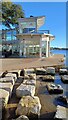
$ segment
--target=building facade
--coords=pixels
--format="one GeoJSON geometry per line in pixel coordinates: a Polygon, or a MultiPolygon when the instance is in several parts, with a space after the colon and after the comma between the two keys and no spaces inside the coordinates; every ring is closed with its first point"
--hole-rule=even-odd
{"type": "Polygon", "coordinates": [[[54,40],[55,37],[51,34],[50,34],[49,30],[39,30],[40,27],[44,24],[45,20],[45,16],[34,17],[32,16],[28,18],[19,18],[18,23],[19,21],[19,28],[17,29],[13,29],[9,31],[9,30],[4,31],[3,29],[2,36],[2,44],[3,48],[2,48],[3,50],[6,49],[8,50],[11,49],[13,54],[16,52],[17,52],[20,57],[29,57],[31,56],[38,57],[42,58],[40,57],[49,57],[50,55],[50,43],[53,39],[54,40]]]}

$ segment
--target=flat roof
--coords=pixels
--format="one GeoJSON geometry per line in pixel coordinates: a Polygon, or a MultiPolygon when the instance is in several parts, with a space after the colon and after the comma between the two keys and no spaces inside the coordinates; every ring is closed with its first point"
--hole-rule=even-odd
{"type": "Polygon", "coordinates": [[[44,14],[43,16],[39,16],[33,17],[35,16],[23,18],[18,18],[18,20],[26,20],[30,19],[28,20],[33,19],[45,18],[44,14]]]}
{"type": "Polygon", "coordinates": [[[38,16],[36,17],[23,18],[19,18],[18,21],[20,25],[22,22],[37,22],[37,30],[39,28],[44,24],[45,20],[45,16],[38,16]]]}

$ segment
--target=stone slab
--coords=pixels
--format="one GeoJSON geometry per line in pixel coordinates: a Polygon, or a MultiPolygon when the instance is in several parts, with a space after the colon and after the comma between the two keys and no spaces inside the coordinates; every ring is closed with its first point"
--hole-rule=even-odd
{"type": "Polygon", "coordinates": [[[22,84],[16,89],[16,93],[17,97],[20,97],[28,95],[34,96],[35,92],[35,86],[33,85],[26,85],[22,84]]]}
{"type": "Polygon", "coordinates": [[[3,89],[9,92],[10,98],[12,93],[13,87],[12,83],[0,83],[0,89],[3,89]]]}
{"type": "Polygon", "coordinates": [[[31,97],[33,96],[23,96],[20,101],[16,110],[16,115],[25,115],[29,116],[30,114],[39,115],[40,115],[41,106],[39,98],[37,96],[31,97]]]}

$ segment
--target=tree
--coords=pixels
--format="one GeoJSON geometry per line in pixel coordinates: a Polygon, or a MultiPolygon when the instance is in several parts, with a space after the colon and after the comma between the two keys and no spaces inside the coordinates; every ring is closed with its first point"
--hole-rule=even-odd
{"type": "Polygon", "coordinates": [[[2,24],[3,24],[9,28],[11,28],[11,25],[15,27],[18,25],[18,18],[23,18],[25,16],[24,11],[23,11],[21,6],[13,3],[11,2],[2,2],[2,24]]]}

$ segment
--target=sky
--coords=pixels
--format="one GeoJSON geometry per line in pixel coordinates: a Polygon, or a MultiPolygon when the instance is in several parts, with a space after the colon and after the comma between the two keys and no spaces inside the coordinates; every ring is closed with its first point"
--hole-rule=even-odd
{"type": "Polygon", "coordinates": [[[55,40],[52,41],[51,44],[52,47],[66,47],[66,2],[28,2],[25,0],[25,2],[19,2],[20,1],[21,1],[23,0],[18,0],[18,1],[18,3],[17,0],[15,0],[16,1],[15,3],[14,1],[14,0],[11,0],[13,2],[16,4],[20,4],[22,7],[25,13],[25,17],[30,17],[30,15],[35,16],[43,16],[44,14],[45,18],[45,24],[39,29],[42,30],[50,30],[50,33],[54,35],[55,36],[55,40]]]}
{"type": "Polygon", "coordinates": [[[54,35],[55,36],[55,40],[52,41],[51,44],[52,47],[66,47],[66,3],[64,2],[15,2],[16,4],[20,4],[22,7],[25,13],[25,17],[29,17],[30,15],[37,16],[43,16],[44,14],[45,18],[45,24],[39,29],[46,30],[50,30],[50,33],[54,35]]]}

